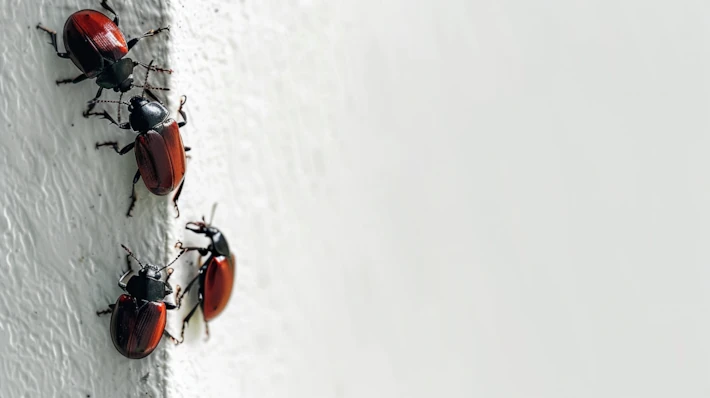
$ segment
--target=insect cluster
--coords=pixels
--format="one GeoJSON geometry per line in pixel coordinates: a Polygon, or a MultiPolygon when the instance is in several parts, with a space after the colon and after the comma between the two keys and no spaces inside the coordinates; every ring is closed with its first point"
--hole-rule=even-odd
{"type": "MultiPolygon", "coordinates": [[[[119,27],[119,18],[106,0],[99,5],[112,15],[113,19],[95,10],[79,10],[68,17],[63,29],[64,52],[59,52],[56,32],[40,24],[36,27],[47,33],[58,56],[70,59],[82,73],[77,78],[58,80],[57,84],[76,83],[95,78],[99,89],[82,114],[86,117],[98,116],[124,130],[132,130],[137,134],[133,142],[121,148],[116,141],[96,143],[96,148],[109,147],[122,156],[134,150],[138,169],[133,179],[131,202],[126,215],[130,217],[136,202],[135,185],[141,178],[150,193],[161,196],[175,192],[173,201],[178,217],[180,213],[177,202],[184,184],[187,160],[186,153],[190,148],[184,146],[179,130],[187,124],[187,115],[183,108],[187,97],[182,96],[177,113],[183,119],[178,123],[151,90],[169,90],[165,88],[152,86],[147,82],[150,71],[172,74],[172,70],[132,60],[125,56],[140,40],[167,31],[168,27],[151,30],[136,38],[127,41],[119,27]],[[106,111],[94,111],[97,103],[118,103],[117,120],[106,111]],[[118,101],[99,100],[105,88],[120,93],[118,101]],[[139,66],[147,71],[142,85],[135,83],[133,72],[139,66]],[[123,95],[135,88],[142,89],[141,94],[133,96],[127,103],[122,101],[123,95]],[[128,122],[120,122],[121,105],[126,105],[129,113],[128,122]]],[[[205,236],[210,242],[207,247],[184,247],[181,241],[176,244],[181,253],[169,264],[162,266],[143,262],[125,246],[121,245],[127,253],[128,270],[118,279],[118,286],[125,291],[107,310],[97,311],[97,315],[111,313],[110,334],[115,348],[125,357],[135,359],[144,358],[154,351],[164,335],[179,345],[184,339],[184,329],[199,307],[206,325],[224,310],[230,298],[236,274],[236,261],[223,234],[203,218],[200,222],[187,222],[186,229],[205,236]],[[183,254],[195,250],[199,255],[199,270],[181,293],[180,285],[173,289],[169,282],[173,269],[169,267],[183,254]],[[197,290],[197,302],[184,319],[179,339],[166,332],[167,311],[179,308],[184,297],[190,290],[197,290]],[[136,262],[140,267],[135,273],[131,262],[136,262]],[[175,295],[175,301],[171,302],[165,297],[175,295]]]]}

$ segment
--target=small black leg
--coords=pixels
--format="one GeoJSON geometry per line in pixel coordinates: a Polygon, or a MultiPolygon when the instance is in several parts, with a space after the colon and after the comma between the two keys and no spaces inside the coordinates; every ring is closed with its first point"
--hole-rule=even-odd
{"type": "Polygon", "coordinates": [[[164,335],[170,339],[175,345],[177,345],[181,344],[184,340],[181,335],[181,340],[179,340],[174,337],[169,333],[165,330],[163,331],[164,335]]]}
{"type": "Polygon", "coordinates": [[[58,80],[56,82],[57,85],[65,84],[69,84],[70,83],[75,84],[83,81],[87,79],[88,78],[85,74],[81,74],[75,78],[73,78],[58,80]]]}
{"type": "Polygon", "coordinates": [[[185,126],[186,124],[187,126],[187,117],[185,112],[183,109],[183,107],[186,102],[187,98],[183,95],[181,98],[180,103],[178,110],[178,114],[182,115],[183,121],[178,123],[178,127],[180,128],[185,126]]]}
{"type": "Polygon", "coordinates": [[[113,312],[115,305],[116,304],[110,304],[106,310],[102,310],[96,311],[97,316],[99,316],[111,313],[113,312]]]}
{"type": "Polygon", "coordinates": [[[119,19],[117,15],[113,9],[108,5],[107,0],[102,0],[101,5],[102,7],[114,15],[114,19],[113,21],[118,27],[119,23],[119,19]]]}
{"type": "Polygon", "coordinates": [[[208,248],[198,247],[187,247],[183,246],[182,242],[178,241],[175,246],[175,248],[182,250],[182,252],[194,251],[198,251],[202,257],[209,253],[209,249],[208,248]]]}
{"type": "Polygon", "coordinates": [[[55,31],[45,27],[40,24],[39,22],[36,28],[42,30],[46,32],[50,35],[50,40],[52,41],[48,44],[51,44],[55,50],[55,51],[59,57],[64,58],[69,58],[69,54],[67,53],[61,53],[58,51],[57,42],[57,35],[55,31]]]}
{"type": "Polygon", "coordinates": [[[137,198],[135,191],[135,186],[138,181],[140,178],[140,170],[138,170],[135,175],[133,179],[132,192],[130,197],[131,199],[131,203],[127,212],[127,217],[132,217],[132,210],[134,209],[137,198]]]}
{"type": "Polygon", "coordinates": [[[105,110],[101,112],[85,112],[84,115],[85,117],[94,116],[98,116],[109,121],[111,123],[115,125],[119,128],[122,129],[127,130],[131,129],[130,123],[129,122],[123,123],[117,123],[116,120],[105,110]]]}
{"type": "Polygon", "coordinates": [[[174,197],[173,196],[173,201],[175,209],[177,212],[176,218],[179,218],[180,214],[180,213],[177,201],[178,201],[180,195],[184,185],[185,180],[183,178],[183,180],[178,188],[178,189],[174,197]]]}
{"type": "Polygon", "coordinates": [[[151,30],[145,33],[141,36],[130,40],[127,45],[129,50],[138,43],[141,39],[152,36],[156,35],[163,31],[169,31],[169,27],[162,27],[160,28],[151,30]]]}
{"type": "Polygon", "coordinates": [[[124,155],[129,152],[134,148],[135,144],[135,142],[129,144],[119,150],[117,142],[113,141],[115,142],[110,142],[96,143],[95,147],[98,149],[104,146],[108,146],[115,150],[114,151],[120,155],[124,155]]]}
{"type": "Polygon", "coordinates": [[[193,278],[188,284],[184,291],[176,298],[177,306],[179,309],[181,306],[182,300],[183,298],[188,292],[197,280],[198,280],[200,276],[199,274],[193,278]]]}
{"type": "Polygon", "coordinates": [[[184,320],[181,332],[181,339],[184,340],[184,332],[185,328],[189,322],[189,321],[197,309],[200,304],[199,300],[188,314],[184,320]]]}
{"type": "MultiPolygon", "coordinates": [[[[96,105],[96,101],[98,100],[102,93],[103,89],[103,87],[99,87],[98,91],[93,99],[89,101],[87,108],[83,113],[83,117],[87,118],[92,114],[91,112],[94,108],[96,105]]],[[[111,121],[113,120],[110,117],[107,112],[104,112],[105,116],[103,116],[111,121]]],[[[116,124],[115,121],[114,124],[116,124]]],[[[92,113],[95,114],[97,113],[92,113]]]]}

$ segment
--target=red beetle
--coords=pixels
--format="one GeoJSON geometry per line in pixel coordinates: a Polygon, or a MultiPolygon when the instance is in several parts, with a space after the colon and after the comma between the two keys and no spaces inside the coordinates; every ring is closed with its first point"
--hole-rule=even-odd
{"type": "Polygon", "coordinates": [[[127,145],[119,150],[117,142],[113,141],[95,144],[97,149],[103,146],[109,146],[122,156],[135,148],[135,153],[138,169],[134,177],[130,205],[126,216],[130,217],[136,201],[135,185],[141,177],[149,191],[156,195],[163,196],[177,189],[173,201],[179,217],[179,209],[177,204],[184,182],[184,177],[186,169],[186,153],[190,148],[184,148],[179,129],[187,124],[186,114],[182,109],[187,97],[182,96],[178,112],[185,121],[178,122],[169,117],[169,112],[149,90],[143,90],[155,100],[151,102],[143,96],[132,97],[129,104],[118,101],[108,101],[96,100],[92,102],[119,102],[118,123],[105,111],[99,114],[122,129],[132,129],[138,133],[134,142],[127,145]],[[120,123],[120,104],[128,105],[130,114],[128,123],[120,123]]]}
{"type": "Polygon", "coordinates": [[[179,309],[183,297],[195,283],[199,281],[198,301],[188,314],[184,320],[181,335],[181,340],[184,335],[184,329],[195,312],[198,306],[201,306],[207,334],[209,336],[208,322],[220,314],[226,307],[230,299],[236,274],[236,256],[231,252],[226,239],[218,229],[205,222],[203,217],[203,222],[188,222],[185,228],[196,233],[204,235],[212,241],[207,248],[195,247],[183,247],[180,241],[176,246],[185,252],[194,250],[199,252],[201,256],[210,255],[200,267],[198,274],[188,284],[181,295],[179,286],[177,292],[177,304],[179,309]]]}
{"type": "Polygon", "coordinates": [[[172,269],[168,267],[176,261],[182,253],[169,264],[161,268],[151,264],[143,265],[133,254],[129,249],[122,245],[127,252],[128,271],[119,278],[118,285],[129,294],[120,295],[115,304],[110,305],[108,310],[97,311],[97,315],[112,313],[110,328],[111,338],[116,349],[127,358],[138,359],[145,357],[152,353],[158,345],[163,335],[168,337],[178,345],[182,342],[173,337],[165,330],[166,322],[166,310],[176,309],[176,305],[164,301],[164,297],[174,292],[168,281],[172,273],[172,269]],[[122,281],[132,272],[130,257],[134,258],[141,266],[137,275],[130,278],[127,284],[122,281]],[[167,267],[167,276],[165,281],[160,280],[160,272],[167,267]]]}
{"type": "MultiPolygon", "coordinates": [[[[125,38],[118,27],[119,19],[113,9],[103,0],[100,5],[115,16],[113,20],[98,11],[90,10],[77,11],[68,18],[64,26],[63,35],[66,53],[59,53],[57,46],[57,32],[38,24],[37,28],[46,32],[50,35],[51,43],[60,58],[70,58],[77,67],[81,70],[82,74],[72,79],[57,80],[57,84],[70,83],[78,83],[88,78],[96,78],[96,82],[100,87],[96,95],[95,99],[99,98],[104,88],[124,92],[128,91],[133,85],[133,71],[136,66],[140,65],[149,69],[171,73],[171,70],[149,66],[123,57],[143,38],[152,36],[169,29],[168,27],[151,30],[139,37],[126,42],[125,38]]],[[[84,112],[84,116],[88,116],[96,103],[90,103],[88,109],[84,112]]]]}

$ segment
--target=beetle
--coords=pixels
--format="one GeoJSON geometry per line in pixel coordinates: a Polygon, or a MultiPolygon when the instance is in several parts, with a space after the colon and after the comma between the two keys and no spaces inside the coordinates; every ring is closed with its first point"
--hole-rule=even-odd
{"type": "Polygon", "coordinates": [[[131,359],[138,359],[146,357],[155,350],[164,335],[171,339],[176,345],[182,342],[169,334],[165,329],[167,318],[166,311],[177,308],[175,304],[165,301],[165,297],[173,293],[173,289],[168,282],[173,270],[169,267],[181,256],[182,252],[169,264],[161,268],[152,264],[143,264],[126,246],[121,245],[127,253],[128,270],[118,279],[118,286],[128,293],[120,296],[107,310],[97,311],[97,315],[112,313],[110,324],[110,334],[115,348],[124,356],[131,359]],[[123,282],[126,277],[133,272],[131,264],[132,257],[141,267],[136,276],[131,276],[127,283],[123,282]],[[161,280],[161,272],[167,268],[167,276],[165,280],[161,280]]]}
{"type": "Polygon", "coordinates": [[[136,201],[135,185],[141,177],[147,189],[152,193],[159,196],[166,195],[177,189],[173,201],[179,218],[179,210],[177,202],[183,187],[186,168],[186,152],[191,149],[184,147],[179,129],[187,124],[187,117],[183,107],[186,101],[186,97],[182,95],[177,113],[182,116],[183,121],[179,123],[169,117],[169,112],[165,107],[147,88],[147,75],[142,96],[133,96],[128,104],[120,101],[95,100],[91,102],[119,102],[118,123],[105,111],[96,114],[101,116],[122,129],[133,129],[138,134],[133,142],[120,149],[116,141],[96,143],[96,149],[106,146],[111,148],[120,155],[124,155],[135,148],[135,154],[138,170],[134,176],[131,196],[131,203],[126,215],[130,217],[136,201]],[[120,123],[120,104],[128,105],[129,114],[129,122],[120,123]],[[147,93],[155,101],[150,101],[143,95],[147,93]]]}
{"type": "Polygon", "coordinates": [[[204,216],[202,222],[190,222],[186,223],[186,229],[196,233],[201,234],[210,239],[209,247],[184,247],[181,241],[177,243],[176,247],[182,250],[181,254],[188,251],[198,251],[201,256],[209,255],[204,264],[200,264],[198,273],[187,285],[184,291],[180,295],[180,288],[176,294],[178,308],[180,308],[182,300],[194,284],[198,282],[198,301],[188,314],[184,320],[181,335],[183,340],[185,327],[199,306],[201,307],[207,335],[209,338],[208,322],[218,316],[226,307],[231,296],[236,275],[236,256],[230,250],[227,240],[219,229],[204,221],[204,216]]]}
{"type": "MultiPolygon", "coordinates": [[[[60,58],[69,58],[83,73],[72,79],[57,80],[56,84],[78,83],[87,79],[96,78],[96,82],[99,87],[95,100],[100,97],[104,89],[112,89],[117,92],[125,92],[133,88],[133,72],[135,67],[140,65],[150,70],[172,73],[172,70],[155,67],[136,62],[125,56],[141,39],[156,35],[163,31],[169,30],[169,26],[151,30],[136,38],[127,41],[119,28],[119,19],[114,10],[108,5],[107,0],[102,0],[101,6],[115,16],[113,20],[100,12],[87,9],[78,11],[70,15],[63,28],[63,39],[66,53],[59,52],[57,45],[57,33],[39,23],[36,28],[49,34],[51,43],[60,58]]],[[[88,117],[95,104],[90,103],[83,115],[88,117]]]]}

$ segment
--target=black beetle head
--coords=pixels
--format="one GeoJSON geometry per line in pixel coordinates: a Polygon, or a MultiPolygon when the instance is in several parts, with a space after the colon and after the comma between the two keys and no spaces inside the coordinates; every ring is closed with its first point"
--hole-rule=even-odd
{"type": "Polygon", "coordinates": [[[130,99],[130,102],[128,108],[129,112],[132,112],[140,108],[144,105],[149,103],[149,101],[144,97],[139,96],[135,96],[130,99]]]}
{"type": "Polygon", "coordinates": [[[188,222],[185,228],[196,233],[204,235],[211,240],[211,244],[208,249],[217,255],[226,256],[230,256],[230,250],[226,239],[219,229],[208,224],[204,221],[199,222],[188,222]]]}
{"type": "Polygon", "coordinates": [[[130,111],[129,122],[134,131],[141,132],[146,132],[152,129],[156,126],[166,121],[169,116],[169,112],[161,103],[148,101],[145,97],[138,96],[131,98],[128,110],[130,111]]]}
{"type": "Polygon", "coordinates": [[[146,266],[140,269],[139,274],[140,276],[145,277],[156,280],[160,280],[160,272],[158,267],[154,265],[150,264],[147,264],[146,266]]]}

